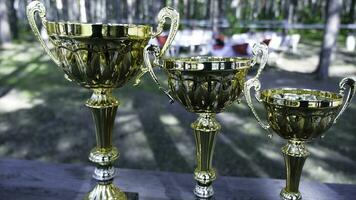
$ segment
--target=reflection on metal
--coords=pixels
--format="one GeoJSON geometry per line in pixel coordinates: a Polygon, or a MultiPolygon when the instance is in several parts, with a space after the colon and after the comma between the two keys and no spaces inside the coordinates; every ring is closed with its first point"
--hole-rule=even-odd
{"type": "Polygon", "coordinates": [[[122,200],[127,199],[124,193],[113,184],[113,179],[115,175],[114,161],[119,157],[119,153],[116,147],[112,146],[112,132],[119,101],[111,94],[114,88],[122,87],[130,80],[146,72],[145,68],[142,67],[143,57],[143,51],[149,40],[162,32],[162,27],[166,18],[171,18],[171,31],[167,42],[163,48],[162,56],[175,37],[179,23],[179,15],[174,9],[167,7],[162,9],[159,13],[159,25],[155,34],[151,26],[130,24],[93,24],[70,22],[61,22],[47,21],[45,8],[41,2],[37,1],[32,1],[27,8],[27,14],[30,25],[34,33],[47,53],[56,64],[64,71],[66,78],[77,83],[83,87],[88,88],[93,90],[93,94],[86,104],[92,113],[96,128],[96,136],[97,146],[90,152],[89,159],[93,162],[97,164],[93,177],[98,183],[96,187],[87,195],[86,199],[95,200],[105,200],[109,199],[122,200]],[[40,34],[36,24],[35,17],[38,13],[42,23],[54,47],[53,52],[49,49],[40,34]]]}
{"type": "Polygon", "coordinates": [[[267,89],[260,92],[260,82],[256,79],[250,79],[245,84],[245,89],[246,99],[248,104],[259,123],[266,130],[272,130],[280,136],[289,142],[281,149],[284,156],[286,171],[286,187],[282,189],[280,194],[283,200],[297,200],[301,199],[301,194],[299,191],[299,184],[302,170],[305,160],[310,154],[306,148],[305,143],[319,137],[333,125],[336,120],[346,109],[355,94],[355,81],[350,78],[344,78],[340,83],[340,93],[336,93],[325,91],[303,89],[287,88],[267,89]],[[257,114],[254,108],[250,92],[251,87],[255,89],[257,98],[264,106],[267,112],[267,118],[268,124],[264,123],[257,114]],[[344,95],[347,85],[349,88],[348,95],[344,95]]]}
{"type": "Polygon", "coordinates": [[[159,55],[161,55],[158,47],[151,45],[147,46],[144,51],[144,62],[153,79],[161,90],[171,99],[180,102],[188,111],[199,114],[198,118],[191,126],[194,131],[196,144],[196,152],[197,166],[194,172],[194,177],[197,182],[194,191],[195,195],[199,198],[208,198],[214,195],[212,184],[216,177],[216,172],[212,165],[216,137],[219,132],[221,127],[215,118],[216,113],[223,112],[226,107],[238,101],[242,92],[247,72],[256,62],[260,57],[260,67],[255,78],[256,80],[266,64],[267,54],[267,46],[263,44],[257,44],[253,46],[254,57],[250,58],[232,58],[210,57],[169,58],[160,59],[159,55]],[[153,70],[157,66],[163,68],[168,77],[168,82],[169,90],[163,88],[153,70]],[[150,60],[150,54],[154,57],[153,65],[150,60]]]}

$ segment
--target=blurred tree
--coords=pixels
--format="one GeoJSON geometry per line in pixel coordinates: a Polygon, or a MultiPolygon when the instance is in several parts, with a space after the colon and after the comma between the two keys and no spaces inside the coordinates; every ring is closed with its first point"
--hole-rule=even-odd
{"type": "Polygon", "coordinates": [[[323,41],[320,53],[319,62],[318,66],[315,72],[317,76],[318,79],[325,79],[328,77],[329,73],[329,68],[333,52],[335,49],[340,23],[340,13],[342,5],[342,0],[329,0],[327,3],[327,17],[325,25],[323,40],[323,41]]]}
{"type": "MultiPolygon", "coordinates": [[[[326,13],[326,1],[316,0],[147,0],[143,1],[139,0],[56,0],[41,0],[45,5],[47,9],[47,16],[49,20],[63,20],[95,22],[101,21],[105,22],[132,23],[149,23],[153,24],[158,10],[164,6],[171,6],[175,8],[180,12],[183,25],[189,25],[196,24],[193,20],[204,20],[203,24],[218,31],[221,21],[227,19],[230,24],[231,29],[226,32],[234,33],[248,30],[240,27],[241,23],[246,24],[260,20],[276,21],[283,20],[293,23],[323,23],[328,16],[326,13]]],[[[2,38],[8,37],[5,33],[8,26],[11,38],[17,38],[20,31],[16,29],[23,29],[25,23],[24,12],[25,5],[32,0],[1,0],[1,3],[5,6],[0,19],[5,25],[1,27],[2,31],[2,38]]],[[[355,23],[355,19],[356,0],[343,0],[342,3],[340,16],[343,23],[355,23]]]]}
{"type": "Polygon", "coordinates": [[[355,16],[355,12],[356,0],[352,0],[351,3],[350,7],[349,16],[348,16],[350,20],[351,23],[354,23],[355,19],[354,21],[355,16]]]}
{"type": "Polygon", "coordinates": [[[6,4],[7,14],[10,30],[11,34],[11,38],[14,39],[18,39],[18,20],[16,10],[14,6],[15,0],[6,0],[6,4]]]}
{"type": "Polygon", "coordinates": [[[10,42],[11,40],[10,24],[9,23],[7,11],[6,4],[6,2],[2,0],[0,2],[0,44],[10,42]]]}

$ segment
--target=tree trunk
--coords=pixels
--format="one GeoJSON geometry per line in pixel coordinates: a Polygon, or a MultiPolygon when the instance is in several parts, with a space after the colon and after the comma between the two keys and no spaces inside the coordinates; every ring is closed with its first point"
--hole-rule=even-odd
{"type": "Polygon", "coordinates": [[[210,16],[211,8],[210,4],[211,6],[211,0],[207,0],[206,3],[206,8],[205,19],[209,20],[210,16]]]}
{"type": "Polygon", "coordinates": [[[315,72],[317,76],[318,79],[327,79],[329,74],[329,67],[331,62],[331,58],[336,45],[340,22],[340,12],[342,4],[342,0],[329,0],[327,3],[327,13],[326,15],[327,17],[325,25],[324,33],[323,42],[320,53],[319,62],[318,66],[315,72]]]}
{"type": "Polygon", "coordinates": [[[68,11],[68,7],[69,5],[68,0],[62,0],[63,7],[62,10],[62,16],[64,21],[68,21],[69,19],[68,11]]]}
{"type": "Polygon", "coordinates": [[[290,4],[291,6],[290,0],[286,0],[284,1],[283,2],[283,7],[282,5],[283,13],[282,11],[283,15],[284,23],[283,32],[282,30],[283,35],[284,35],[288,34],[288,30],[289,28],[285,26],[289,26],[290,21],[289,20],[290,16],[289,15],[291,9],[290,4]]]}
{"type": "Polygon", "coordinates": [[[349,17],[350,23],[354,23],[355,19],[354,21],[355,14],[354,16],[355,10],[356,0],[352,0],[351,3],[350,12],[349,13],[349,17]]]}
{"type": "Polygon", "coordinates": [[[214,33],[217,33],[219,31],[218,28],[218,24],[219,12],[218,14],[219,10],[219,6],[218,3],[220,3],[216,0],[215,0],[213,1],[212,2],[212,28],[214,33]]]}
{"type": "MultiPolygon", "coordinates": [[[[124,20],[125,18],[126,23],[129,23],[131,14],[130,15],[130,17],[128,13],[129,7],[128,2],[125,0],[120,2],[122,2],[122,16],[124,20]]],[[[133,12],[129,12],[131,13],[133,12]]]]}
{"type": "Polygon", "coordinates": [[[0,44],[1,44],[5,43],[10,42],[11,38],[10,26],[6,9],[6,5],[5,1],[0,1],[0,44]]]}
{"type": "Polygon", "coordinates": [[[9,23],[10,30],[12,39],[18,39],[18,20],[16,12],[16,9],[14,7],[14,0],[7,0],[6,3],[7,11],[7,15],[9,23]]]}

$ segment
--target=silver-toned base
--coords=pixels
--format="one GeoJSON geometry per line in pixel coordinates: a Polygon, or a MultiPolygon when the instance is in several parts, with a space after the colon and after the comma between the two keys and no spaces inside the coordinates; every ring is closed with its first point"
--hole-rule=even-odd
{"type": "Polygon", "coordinates": [[[194,193],[197,197],[202,198],[208,198],[213,196],[214,195],[214,191],[212,185],[206,186],[202,186],[198,184],[196,184],[194,191],[194,193]]]}
{"type": "Polygon", "coordinates": [[[83,199],[88,200],[127,200],[127,198],[124,192],[123,192],[111,183],[112,184],[99,184],[83,199]]]}
{"type": "Polygon", "coordinates": [[[289,192],[285,190],[287,189],[283,188],[280,193],[280,195],[281,199],[286,200],[301,200],[302,198],[302,196],[300,192],[294,193],[296,192],[289,192]]]}

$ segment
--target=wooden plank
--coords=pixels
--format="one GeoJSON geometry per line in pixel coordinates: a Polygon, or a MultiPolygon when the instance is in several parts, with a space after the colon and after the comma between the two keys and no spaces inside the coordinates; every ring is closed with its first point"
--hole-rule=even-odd
{"type": "MultiPolygon", "coordinates": [[[[95,182],[91,177],[93,167],[67,164],[53,164],[43,163],[36,161],[2,159],[0,162],[0,199],[13,199],[20,200],[24,199],[29,200],[33,199],[40,200],[49,199],[53,200],[66,199],[83,199],[86,193],[94,186],[95,182]]],[[[195,199],[192,193],[192,189],[195,183],[191,174],[187,174],[168,172],[136,170],[128,169],[119,169],[115,182],[122,190],[130,192],[138,192],[140,200],[186,200],[195,199]]],[[[215,199],[218,200],[274,200],[279,199],[279,191],[284,185],[284,180],[233,177],[218,177],[214,185],[216,192],[215,199]]],[[[304,200],[334,200],[351,199],[355,197],[356,185],[325,184],[302,180],[301,189],[304,200]]]]}

